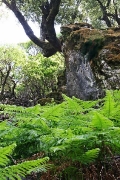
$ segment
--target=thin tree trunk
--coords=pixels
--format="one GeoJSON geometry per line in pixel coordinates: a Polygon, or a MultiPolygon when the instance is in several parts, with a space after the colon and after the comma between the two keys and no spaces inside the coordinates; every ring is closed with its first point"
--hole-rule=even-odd
{"type": "Polygon", "coordinates": [[[7,80],[9,76],[11,70],[11,66],[9,65],[8,64],[8,68],[6,76],[5,76],[3,81],[1,85],[1,98],[4,94],[4,91],[7,80]]]}

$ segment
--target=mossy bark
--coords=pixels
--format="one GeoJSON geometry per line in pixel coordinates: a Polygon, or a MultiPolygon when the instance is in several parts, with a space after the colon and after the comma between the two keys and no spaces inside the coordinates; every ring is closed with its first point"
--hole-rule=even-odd
{"type": "Polygon", "coordinates": [[[88,24],[81,23],[83,24],[77,24],[65,26],[62,27],[61,30],[63,37],[63,52],[65,56],[66,71],[67,87],[67,95],[71,97],[72,96],[85,100],[91,100],[99,98],[104,96],[104,89],[116,89],[120,88],[120,34],[120,30],[116,28],[112,29],[104,30],[100,30],[94,29],[88,24]]]}

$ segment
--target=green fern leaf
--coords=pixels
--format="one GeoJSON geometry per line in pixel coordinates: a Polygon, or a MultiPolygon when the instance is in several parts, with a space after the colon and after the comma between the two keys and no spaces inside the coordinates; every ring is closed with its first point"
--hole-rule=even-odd
{"type": "Polygon", "coordinates": [[[18,179],[17,180],[21,179],[21,177],[24,177],[29,174],[33,171],[36,169],[34,168],[39,168],[39,171],[43,172],[44,171],[45,171],[47,167],[46,163],[48,162],[49,158],[47,157],[44,158],[30,161],[26,161],[20,164],[15,165],[6,167],[7,168],[1,169],[0,170],[0,176],[2,180],[6,179],[6,177],[12,179],[10,180],[14,180],[18,179]]]}
{"type": "Polygon", "coordinates": [[[61,152],[65,151],[68,147],[69,146],[61,145],[59,146],[52,147],[51,146],[50,151],[55,153],[61,151],[61,152]]]}
{"type": "Polygon", "coordinates": [[[13,145],[10,145],[6,147],[1,147],[0,150],[0,166],[6,166],[8,164],[9,160],[8,155],[12,154],[13,151],[16,146],[16,144],[11,144],[13,145]]]}
{"type": "Polygon", "coordinates": [[[102,111],[105,116],[109,118],[112,112],[114,111],[115,107],[115,103],[114,98],[112,92],[113,91],[106,91],[106,95],[104,99],[105,99],[104,105],[102,111]]]}
{"type": "Polygon", "coordinates": [[[92,162],[98,157],[100,150],[99,148],[94,148],[96,149],[88,150],[81,158],[81,162],[84,164],[91,163],[92,162]]]}
{"type": "Polygon", "coordinates": [[[91,123],[91,126],[96,129],[99,130],[107,129],[114,126],[112,121],[111,121],[103,115],[97,112],[94,112],[94,116],[91,123]]]}
{"type": "Polygon", "coordinates": [[[40,114],[40,112],[41,106],[38,104],[33,107],[30,107],[25,110],[27,113],[33,113],[35,115],[36,114],[40,114]]]}

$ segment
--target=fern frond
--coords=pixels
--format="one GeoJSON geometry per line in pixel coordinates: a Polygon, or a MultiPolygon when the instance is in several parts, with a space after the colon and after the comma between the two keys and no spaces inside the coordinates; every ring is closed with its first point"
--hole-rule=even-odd
{"type": "Polygon", "coordinates": [[[86,151],[84,155],[83,153],[83,156],[81,158],[81,162],[84,164],[91,163],[92,162],[98,157],[100,150],[99,148],[95,148],[95,149],[88,150],[87,153],[86,151]]]}
{"type": "Polygon", "coordinates": [[[110,115],[110,119],[115,123],[113,124],[117,127],[120,127],[120,105],[116,105],[118,106],[115,106],[114,110],[112,111],[110,115]]]}
{"type": "Polygon", "coordinates": [[[57,153],[61,151],[61,152],[65,151],[68,147],[67,145],[62,145],[58,146],[52,147],[51,146],[50,151],[56,153],[57,151],[57,153]]]}
{"type": "Polygon", "coordinates": [[[44,158],[30,161],[26,161],[20,164],[15,165],[6,167],[7,168],[1,169],[0,170],[0,178],[3,180],[5,179],[6,180],[6,178],[10,178],[10,179],[14,180],[18,179],[17,180],[21,179],[21,177],[24,177],[29,174],[33,171],[36,169],[34,168],[39,168],[39,173],[41,170],[41,172],[45,171],[47,167],[46,163],[48,162],[49,158],[47,157],[44,158]]]}
{"type": "Polygon", "coordinates": [[[73,110],[73,112],[81,112],[83,109],[81,105],[79,105],[79,103],[78,99],[74,97],[70,98],[67,96],[63,94],[62,97],[63,95],[63,99],[68,103],[66,104],[68,109],[73,110]]]}
{"type": "Polygon", "coordinates": [[[0,122],[0,136],[1,138],[1,133],[7,130],[9,130],[10,126],[9,128],[8,123],[5,119],[5,121],[0,122]]]}
{"type": "Polygon", "coordinates": [[[118,104],[119,106],[120,100],[120,90],[114,90],[113,93],[114,100],[117,106],[118,104]]]}
{"type": "Polygon", "coordinates": [[[110,129],[109,134],[109,143],[110,141],[109,146],[113,147],[111,148],[114,149],[114,151],[116,151],[119,155],[120,149],[120,128],[118,127],[114,127],[110,129]]]}
{"type": "Polygon", "coordinates": [[[13,145],[10,145],[6,147],[0,147],[0,166],[6,166],[8,164],[9,160],[8,156],[12,154],[13,151],[16,146],[16,144],[11,144],[13,145]]]}
{"type": "Polygon", "coordinates": [[[108,118],[101,114],[97,112],[94,112],[94,116],[92,120],[91,125],[92,127],[98,130],[102,130],[107,129],[114,126],[112,120],[111,122],[108,118]]]}
{"type": "Polygon", "coordinates": [[[32,113],[35,115],[40,114],[41,107],[40,104],[38,104],[32,107],[26,108],[25,111],[27,113],[33,114],[32,113]]]}
{"type": "Polygon", "coordinates": [[[94,107],[95,106],[98,101],[99,103],[99,100],[93,101],[84,101],[80,99],[75,98],[77,97],[72,97],[72,99],[78,103],[81,107],[82,109],[86,109],[89,110],[89,109],[94,107]]]}
{"type": "Polygon", "coordinates": [[[114,111],[115,107],[115,103],[113,95],[113,92],[111,91],[106,91],[106,95],[104,99],[105,100],[104,105],[102,109],[103,114],[107,117],[109,118],[112,112],[114,111]]]}

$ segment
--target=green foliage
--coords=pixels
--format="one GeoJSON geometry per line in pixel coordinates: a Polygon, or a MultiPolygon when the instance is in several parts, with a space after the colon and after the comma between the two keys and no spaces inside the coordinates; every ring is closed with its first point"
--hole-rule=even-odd
{"type": "Polygon", "coordinates": [[[101,114],[97,112],[96,111],[92,120],[91,126],[94,128],[98,129],[99,130],[108,129],[109,127],[113,127],[113,122],[111,121],[107,118],[101,114]]]}
{"type": "Polygon", "coordinates": [[[116,25],[116,21],[114,17],[115,11],[117,11],[118,8],[119,10],[119,6],[120,0],[114,1],[115,2],[111,1],[107,1],[106,3],[106,0],[100,0],[102,1],[94,0],[82,0],[80,6],[81,10],[83,14],[83,19],[85,19],[88,21],[86,22],[91,22],[92,25],[97,28],[106,28],[107,26],[104,20],[105,13],[103,13],[106,11],[107,15],[108,15],[108,19],[110,20],[112,26],[115,26],[116,25]],[[105,11],[103,12],[103,9],[104,9],[105,11]],[[102,6],[103,8],[102,10],[102,6]]]}
{"type": "MultiPolygon", "coordinates": [[[[60,9],[59,13],[56,19],[56,23],[63,23],[61,24],[70,23],[74,23],[76,18],[79,17],[77,18],[81,17],[81,13],[78,9],[78,7],[80,3],[81,0],[62,0],[61,2],[60,9]]],[[[16,2],[19,8],[23,13],[24,11],[24,13],[27,18],[27,19],[31,19],[33,21],[37,21],[39,24],[41,20],[42,11],[41,13],[40,6],[47,1],[44,0],[39,1],[37,0],[24,1],[26,2],[22,1],[16,0],[16,2]]]]}
{"type": "Polygon", "coordinates": [[[55,55],[49,58],[45,58],[40,52],[37,47],[30,42],[26,43],[24,43],[19,46],[11,46],[3,45],[5,46],[0,46],[0,71],[1,69],[0,78],[0,98],[3,99],[8,98],[12,98],[16,97],[20,99],[20,100],[25,98],[25,100],[29,103],[30,100],[36,100],[46,96],[46,94],[52,92],[52,89],[55,89],[57,86],[57,77],[60,71],[64,70],[64,59],[62,55],[58,53],[55,55]]]}
{"type": "Polygon", "coordinates": [[[7,165],[9,161],[8,155],[12,154],[14,147],[15,149],[15,144],[10,145],[5,147],[1,147],[0,150],[0,168],[2,166],[3,167],[7,165]]]}
{"type": "Polygon", "coordinates": [[[103,114],[109,118],[111,114],[115,109],[115,101],[114,100],[112,90],[111,92],[109,91],[105,92],[107,93],[107,96],[103,99],[105,99],[105,101],[102,112],[103,112],[103,114]]]}
{"type": "Polygon", "coordinates": [[[0,168],[0,177],[2,180],[6,180],[6,178],[9,178],[13,180],[17,179],[20,180],[22,176],[23,177],[24,177],[29,174],[33,171],[35,171],[37,167],[37,170],[39,170],[39,172],[47,171],[46,170],[46,162],[50,159],[46,157],[45,158],[29,161],[24,161],[26,162],[19,163],[15,165],[8,166],[5,165],[7,165],[8,161],[9,160],[8,155],[11,155],[14,148],[15,148],[15,144],[12,144],[12,145],[1,148],[0,149],[0,166],[6,166],[6,167],[2,168],[0,168]]]}
{"type": "Polygon", "coordinates": [[[14,63],[19,64],[21,61],[24,62],[26,58],[25,54],[25,50],[24,52],[19,46],[6,45],[2,45],[4,46],[0,46],[0,59],[2,63],[1,62],[1,66],[2,68],[4,64],[5,66],[5,63],[14,63]]]}
{"type": "Polygon", "coordinates": [[[4,169],[0,169],[0,174],[2,179],[5,180],[7,179],[5,178],[9,178],[13,180],[21,180],[21,177],[24,177],[29,174],[33,171],[35,171],[36,167],[39,169],[39,172],[47,171],[46,170],[45,164],[48,160],[48,158],[42,158],[44,159],[40,159],[32,161],[27,161],[20,164],[15,165],[7,167],[4,169]]]}
{"type": "Polygon", "coordinates": [[[3,180],[7,178],[9,178],[13,180],[16,179],[20,180],[22,176],[23,177],[24,177],[29,174],[33,171],[36,171],[36,167],[39,172],[41,172],[46,171],[47,165],[46,167],[46,162],[50,159],[47,157],[40,159],[29,161],[25,161],[21,163],[18,163],[14,165],[10,165],[8,164],[10,161],[11,156],[14,149],[16,145],[17,144],[13,144],[5,147],[1,147],[0,150],[0,178],[3,180]]]}
{"type": "MultiPolygon", "coordinates": [[[[113,26],[117,25],[116,20],[117,15],[119,20],[119,8],[120,0],[115,1],[111,1],[101,0],[102,1],[94,0],[62,0],[60,4],[60,6],[58,14],[55,20],[55,23],[58,24],[63,24],[61,25],[72,23],[86,22],[91,23],[94,27],[99,28],[103,27],[105,28],[107,27],[105,21],[105,16],[106,14],[108,18],[111,23],[112,27],[113,26]],[[116,14],[116,18],[115,16],[114,14],[116,14]]],[[[40,7],[42,5],[47,1],[43,0],[34,0],[25,1],[15,0],[16,3],[21,12],[23,12],[25,17],[29,20],[31,20],[36,22],[39,24],[41,21],[42,13],[40,7]]]]}
{"type": "Polygon", "coordinates": [[[47,58],[43,57],[43,55],[39,53],[40,54],[33,55],[31,56],[30,54],[29,58],[24,65],[22,69],[22,72],[24,75],[23,79],[22,84],[19,85],[17,89],[18,90],[18,94],[23,94],[27,98],[28,95],[30,100],[35,98],[38,99],[45,97],[47,93],[49,93],[53,91],[51,90],[57,87],[57,79],[59,72],[63,70],[64,68],[64,58],[59,54],[57,54],[49,58],[47,58]]]}
{"type": "Polygon", "coordinates": [[[27,58],[25,53],[19,46],[5,45],[4,46],[0,46],[0,79],[0,92],[1,96],[5,95],[8,91],[9,93],[9,95],[14,95],[14,89],[16,85],[19,81],[20,84],[22,77],[21,68],[22,64],[26,61],[27,58]]]}
{"type": "Polygon", "coordinates": [[[114,91],[108,91],[106,92],[107,94],[105,98],[104,99],[105,101],[103,106],[101,110],[100,109],[100,113],[107,117],[108,118],[113,121],[115,126],[120,126],[120,110],[119,112],[120,106],[119,104],[120,100],[120,91],[118,90],[114,91]]]}
{"type": "MultiPolygon", "coordinates": [[[[101,100],[91,101],[84,101],[74,98],[69,98],[63,94],[64,99],[63,103],[57,105],[53,104],[44,106],[37,105],[33,107],[26,108],[14,106],[4,105],[0,104],[0,112],[9,115],[9,119],[5,120],[0,123],[0,146],[5,147],[14,143],[17,145],[14,150],[13,159],[26,158],[31,157],[34,153],[43,152],[44,156],[49,156],[50,159],[55,165],[57,161],[59,165],[70,161],[74,163],[78,162],[82,164],[89,164],[97,161],[101,162],[106,160],[112,156],[119,155],[120,147],[120,116],[119,111],[120,91],[107,91],[105,98],[101,100]]],[[[67,172],[67,167],[63,170],[67,172]]]]}

